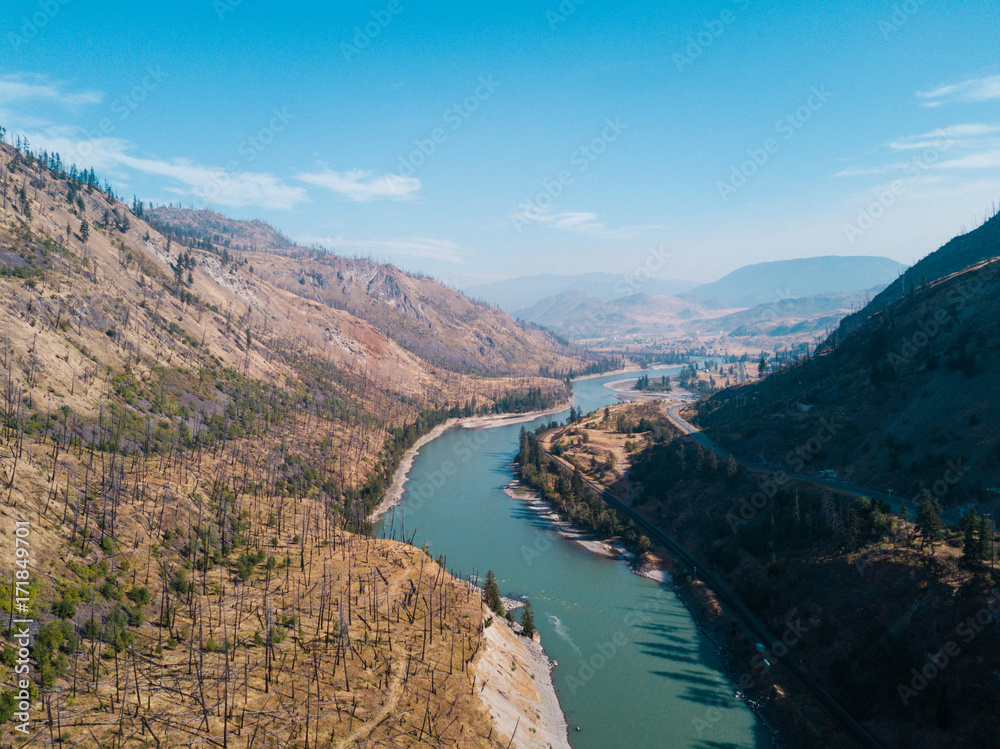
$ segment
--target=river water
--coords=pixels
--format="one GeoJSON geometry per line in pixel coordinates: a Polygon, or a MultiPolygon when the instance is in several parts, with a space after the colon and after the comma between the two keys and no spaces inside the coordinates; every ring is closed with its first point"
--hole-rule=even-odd
{"type": "MultiPolygon", "coordinates": [[[[712,748],[773,746],[769,734],[735,693],[734,684],[722,673],[713,645],[697,628],[690,613],[668,586],[632,573],[624,562],[597,556],[558,535],[547,520],[501,490],[512,480],[510,464],[517,452],[520,424],[484,429],[452,428],[420,449],[410,472],[401,505],[381,520],[376,532],[412,535],[415,545],[425,543],[433,557],[445,556],[448,569],[467,576],[493,569],[502,594],[530,598],[544,649],[558,664],[552,677],[570,728],[570,741],[574,749],[616,749],[628,747],[712,748]]],[[[603,384],[631,376],[622,373],[574,382],[575,401],[585,413],[615,402],[614,393],[603,384]]],[[[524,424],[529,430],[551,420],[564,421],[569,410],[524,424]]],[[[644,372],[654,376],[677,374],[678,366],[644,372]]]]}

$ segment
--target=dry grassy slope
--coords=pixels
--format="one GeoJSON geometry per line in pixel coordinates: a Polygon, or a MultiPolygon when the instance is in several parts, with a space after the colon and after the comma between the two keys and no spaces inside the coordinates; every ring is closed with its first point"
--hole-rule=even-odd
{"type": "MultiPolygon", "coordinates": [[[[51,659],[60,675],[35,704],[34,741],[47,744],[61,733],[74,745],[115,747],[223,745],[223,735],[254,746],[411,745],[502,747],[473,688],[470,662],[480,642],[481,604],[419,552],[401,545],[360,539],[341,530],[348,505],[342,489],[361,485],[381,456],[388,427],[412,422],[421,406],[490,400],[528,385],[562,393],[562,383],[538,378],[479,379],[434,369],[356,316],[273,286],[248,272],[253,253],[225,266],[213,252],[189,251],[197,262],[179,300],[171,266],[183,251],[133,215],[98,190],[77,192],[83,207],[66,201],[69,184],[28,163],[12,168],[13,150],[1,146],[0,175],[8,183],[0,222],[0,401],[4,418],[0,430],[0,587],[0,607],[9,610],[15,520],[31,521],[34,629],[53,621],[52,604],[64,598],[74,604],[69,620],[80,636],[92,620],[105,633],[51,659]],[[102,642],[121,606],[128,608],[127,641],[102,642]],[[227,429],[214,439],[184,440],[177,433],[206,434],[210,417],[225,413],[227,429]],[[150,603],[122,601],[122,593],[148,587],[150,603]],[[98,227],[106,210],[115,214],[108,229],[98,227]],[[269,648],[255,634],[278,633],[269,648]],[[85,242],[79,232],[84,218],[92,228],[85,242]],[[180,573],[194,584],[185,592],[180,573]]],[[[0,665],[0,681],[11,683],[9,668],[0,665]]]]}
{"type": "Polygon", "coordinates": [[[261,222],[238,222],[208,211],[158,208],[149,212],[153,220],[222,247],[252,247],[268,256],[249,261],[258,275],[279,288],[322,304],[352,312],[433,365],[464,372],[525,375],[538,373],[541,368],[566,372],[578,366],[579,351],[565,347],[546,333],[523,327],[500,309],[468,300],[463,294],[426,277],[412,276],[391,265],[360,258],[350,259],[291,245],[290,240],[261,222]]]}
{"type": "MultiPolygon", "coordinates": [[[[96,228],[105,210],[116,210],[123,216],[127,208],[98,191],[80,193],[86,208],[84,212],[65,203],[66,185],[46,177],[44,187],[35,190],[30,183],[39,173],[33,169],[10,176],[18,187],[27,176],[33,217],[27,221],[8,204],[3,214],[2,243],[7,257],[18,262],[19,251],[40,248],[47,239],[55,243],[46,260],[36,259],[46,273],[31,289],[27,280],[11,279],[3,281],[5,328],[16,350],[28,351],[36,335],[40,383],[58,388],[71,386],[70,373],[145,357],[176,367],[195,367],[206,350],[224,366],[243,370],[246,363],[245,336],[248,329],[258,345],[252,346],[249,362],[250,376],[278,383],[294,373],[274,349],[283,348],[323,357],[336,365],[368,371],[406,395],[419,396],[432,381],[424,364],[360,319],[274,287],[248,273],[245,268],[224,267],[211,253],[192,251],[198,262],[187,290],[220,310],[216,314],[202,305],[181,303],[172,292],[172,264],[182,248],[166,249],[167,241],[131,214],[129,231],[96,228]],[[174,322],[202,346],[198,351],[164,328],[174,322]],[[78,232],[83,217],[93,225],[87,243],[82,242],[78,232]],[[55,327],[57,320],[71,323],[65,331],[55,327]],[[91,356],[80,355],[84,346],[91,356]]],[[[3,148],[3,160],[10,160],[10,148],[3,148]]]]}
{"type": "Polygon", "coordinates": [[[239,220],[230,218],[210,210],[176,209],[163,207],[145,211],[150,223],[161,224],[168,224],[189,237],[214,239],[217,244],[224,245],[232,251],[270,252],[277,251],[290,251],[296,249],[295,243],[265,222],[258,220],[239,220]]]}
{"type": "MultiPolygon", "coordinates": [[[[414,547],[344,534],[331,524],[322,504],[311,498],[294,500],[259,494],[240,497],[229,514],[197,493],[227,471],[227,458],[205,455],[195,466],[169,460],[123,466],[122,482],[137,489],[117,507],[111,556],[96,545],[99,529],[83,513],[99,514],[101,499],[73,507],[50,494],[43,445],[31,445],[11,500],[0,506],[0,564],[13,571],[15,519],[31,522],[32,575],[44,585],[32,596],[39,625],[53,620],[50,605],[64,597],[76,602],[71,622],[82,636],[78,650],[60,656],[62,675],[35,705],[31,734],[44,746],[60,735],[75,746],[184,747],[200,744],[222,746],[224,740],[260,747],[396,746],[503,747],[509,737],[492,731],[487,711],[477,694],[475,657],[483,646],[481,601],[414,547]],[[142,587],[151,592],[146,606],[124,601],[127,611],[142,614],[145,621],[129,623],[127,642],[119,649],[83,635],[88,621],[103,622],[125,596],[142,587]],[[274,557],[274,567],[260,559],[247,579],[238,577],[232,560],[218,557],[218,531],[232,524],[237,514],[243,523],[244,548],[274,557]],[[187,593],[176,588],[181,573],[192,585],[187,593]]],[[[87,450],[62,457],[56,483],[76,488],[88,466],[87,450]]],[[[10,723],[0,727],[0,744],[10,736],[10,723]]],[[[9,668],[0,666],[4,686],[12,682],[9,668]]]]}
{"type": "MultiPolygon", "coordinates": [[[[34,163],[10,170],[15,151],[5,144],[0,151],[0,170],[7,173],[8,197],[0,219],[0,268],[11,275],[0,278],[0,334],[6,338],[12,381],[28,395],[30,409],[48,413],[65,406],[85,417],[97,417],[115,375],[130,367],[129,379],[153,389],[164,378],[182,390],[208,368],[216,372],[228,368],[287,391],[315,392],[320,378],[326,382],[325,396],[339,397],[355,418],[365,417],[382,426],[409,423],[422,405],[487,403],[507,391],[537,386],[550,393],[562,390],[561,383],[543,379],[478,380],[424,360],[357,315],[309,297],[310,289],[295,282],[281,287],[280,278],[302,272],[295,258],[263,253],[241,252],[239,261],[224,263],[219,254],[172,245],[154,229],[99,190],[76,192],[83,207],[66,202],[70,186],[34,163]],[[172,267],[184,253],[194,260],[179,291],[172,267]],[[24,186],[31,218],[19,208],[16,192],[24,186]],[[250,268],[271,268],[278,284],[272,284],[250,268]],[[87,242],[79,234],[83,219],[92,227],[87,242]],[[107,229],[99,226],[109,211],[112,219],[107,229]]],[[[200,394],[187,392],[177,396],[195,411],[215,412],[225,407],[227,398],[202,381],[200,394]]],[[[238,222],[239,228],[254,242],[280,244],[280,238],[262,222],[238,222]]],[[[572,361],[536,347],[526,367],[572,361]]],[[[479,322],[448,322],[450,327],[472,330],[479,322]]],[[[455,295],[430,281],[420,281],[428,290],[455,295]]],[[[379,450],[382,440],[361,438],[379,450]]],[[[509,350],[520,350],[521,343],[503,343],[509,350]]],[[[519,342],[525,331],[509,331],[519,342]]],[[[200,426],[196,419],[187,425],[194,432],[200,426]]]]}
{"type": "Polygon", "coordinates": [[[860,484],[911,496],[945,477],[949,461],[960,460],[965,472],[942,500],[946,504],[998,499],[989,489],[997,486],[996,474],[1000,459],[1000,438],[996,429],[1000,408],[996,395],[996,375],[1000,362],[1000,260],[979,263],[912,292],[883,311],[870,316],[865,325],[812,360],[748,386],[730,388],[705,401],[699,409],[700,424],[720,443],[752,458],[764,457],[789,471],[800,465],[798,458],[786,459],[789,452],[803,447],[819,433],[821,419],[827,419],[837,430],[820,453],[807,453],[803,468],[810,473],[829,468],[860,484]]]}

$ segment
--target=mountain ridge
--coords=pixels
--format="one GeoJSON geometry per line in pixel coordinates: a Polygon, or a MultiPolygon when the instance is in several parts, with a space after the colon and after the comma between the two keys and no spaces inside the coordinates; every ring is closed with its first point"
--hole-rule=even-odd
{"type": "Polygon", "coordinates": [[[731,307],[747,308],[788,298],[801,298],[825,294],[864,291],[880,284],[890,284],[907,267],[889,258],[874,256],[850,256],[828,255],[751,264],[735,270],[716,281],[696,287],[683,295],[707,301],[718,300],[731,307]]]}
{"type": "Polygon", "coordinates": [[[517,277],[487,284],[467,286],[464,290],[470,296],[498,306],[512,313],[520,309],[530,307],[548,297],[572,291],[579,291],[598,299],[614,299],[642,292],[653,294],[676,295],[697,285],[692,282],[651,277],[640,277],[613,273],[595,272],[586,274],[568,275],[545,274],[517,277]]]}

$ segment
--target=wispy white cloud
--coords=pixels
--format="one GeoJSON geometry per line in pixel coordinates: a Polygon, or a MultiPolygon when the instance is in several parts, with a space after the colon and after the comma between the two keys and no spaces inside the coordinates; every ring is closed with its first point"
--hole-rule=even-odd
{"type": "Polygon", "coordinates": [[[939,146],[944,142],[948,142],[950,146],[965,147],[970,147],[987,142],[982,139],[1000,134],[1000,125],[993,125],[978,123],[952,125],[921,134],[906,136],[887,143],[888,147],[894,150],[910,150],[939,146]]]}
{"type": "Polygon", "coordinates": [[[841,170],[833,174],[834,177],[840,177],[845,178],[867,176],[879,176],[902,170],[907,166],[909,162],[894,162],[887,164],[878,166],[853,168],[841,170]]]}
{"type": "Polygon", "coordinates": [[[591,212],[573,212],[569,211],[554,213],[547,207],[538,207],[528,204],[523,204],[510,216],[517,228],[529,222],[542,224],[557,230],[586,234],[608,239],[627,239],[641,236],[643,229],[660,228],[655,226],[641,227],[624,227],[617,229],[610,229],[602,222],[598,220],[598,214],[591,212]]]}
{"type": "Polygon", "coordinates": [[[164,190],[202,205],[212,204],[230,207],[258,206],[269,209],[286,210],[308,200],[305,188],[289,185],[271,173],[228,170],[220,166],[205,165],[183,158],[166,159],[134,155],[132,145],[124,139],[109,137],[88,140],[80,127],[52,126],[39,131],[27,133],[34,148],[59,152],[66,163],[74,163],[82,167],[91,167],[102,173],[114,172],[119,173],[125,169],[166,178],[175,182],[164,186],[164,190]]]}
{"type": "Polygon", "coordinates": [[[325,168],[317,173],[301,173],[296,175],[296,179],[328,190],[356,202],[367,202],[380,199],[406,200],[413,197],[422,187],[419,179],[395,174],[377,175],[370,171],[357,169],[344,172],[338,172],[325,168]]]}
{"type": "Polygon", "coordinates": [[[318,245],[333,250],[352,252],[359,254],[384,255],[426,259],[457,264],[465,262],[465,253],[459,245],[449,240],[419,237],[407,238],[392,238],[368,240],[352,239],[340,235],[323,237],[307,237],[299,240],[306,245],[318,245]]]}
{"type": "Polygon", "coordinates": [[[951,170],[996,168],[1000,146],[1000,125],[981,123],[966,123],[947,126],[919,134],[902,136],[884,144],[881,151],[888,150],[894,158],[892,162],[845,169],[834,173],[835,177],[875,177],[898,173],[925,173],[930,170],[941,171],[951,170]]]}
{"type": "Polygon", "coordinates": [[[943,85],[928,91],[917,91],[916,96],[922,100],[922,106],[929,107],[934,107],[953,102],[982,102],[1000,98],[1000,75],[986,77],[972,78],[955,84],[943,85]]]}
{"type": "Polygon", "coordinates": [[[1000,168],[1000,149],[974,153],[941,162],[934,166],[938,169],[995,169],[1000,168]]]}
{"type": "Polygon", "coordinates": [[[60,85],[35,76],[15,75],[0,75],[0,106],[22,101],[48,101],[57,103],[72,109],[77,109],[84,105],[101,103],[104,99],[104,93],[96,91],[89,91],[67,92],[60,85]]]}

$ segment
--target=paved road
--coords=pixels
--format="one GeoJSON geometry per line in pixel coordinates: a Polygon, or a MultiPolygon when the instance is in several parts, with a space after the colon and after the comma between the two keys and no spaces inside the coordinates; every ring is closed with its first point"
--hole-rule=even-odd
{"type": "MultiPolygon", "coordinates": [[[[653,539],[665,546],[677,560],[691,571],[692,575],[706,583],[714,592],[720,601],[743,621],[759,642],[769,644],[780,642],[768,630],[764,623],[739,600],[726,585],[682,546],[630,506],[615,497],[603,487],[581,475],[584,482],[610,505],[631,519],[653,539]]],[[[837,703],[826,691],[798,669],[789,657],[779,663],[797,684],[820,705],[824,707],[833,720],[852,736],[860,746],[879,749],[881,745],[837,703]]],[[[545,450],[547,456],[572,475],[575,470],[573,465],[545,450]]]]}
{"type": "MultiPolygon", "coordinates": [[[[899,514],[902,509],[903,500],[892,494],[833,479],[828,479],[787,471],[780,471],[772,467],[748,462],[733,456],[737,463],[750,469],[774,473],[781,473],[797,480],[858,497],[878,498],[887,502],[893,512],[899,514]]],[[[680,416],[679,409],[691,404],[688,401],[664,406],[664,412],[668,420],[683,433],[692,437],[698,444],[714,452],[722,459],[727,459],[731,454],[715,443],[697,427],[680,416]]],[[[941,515],[941,519],[948,524],[957,525],[964,513],[964,508],[956,507],[944,510],[941,515]]],[[[907,501],[908,516],[912,521],[916,516],[917,508],[912,501],[907,501]]]]}

